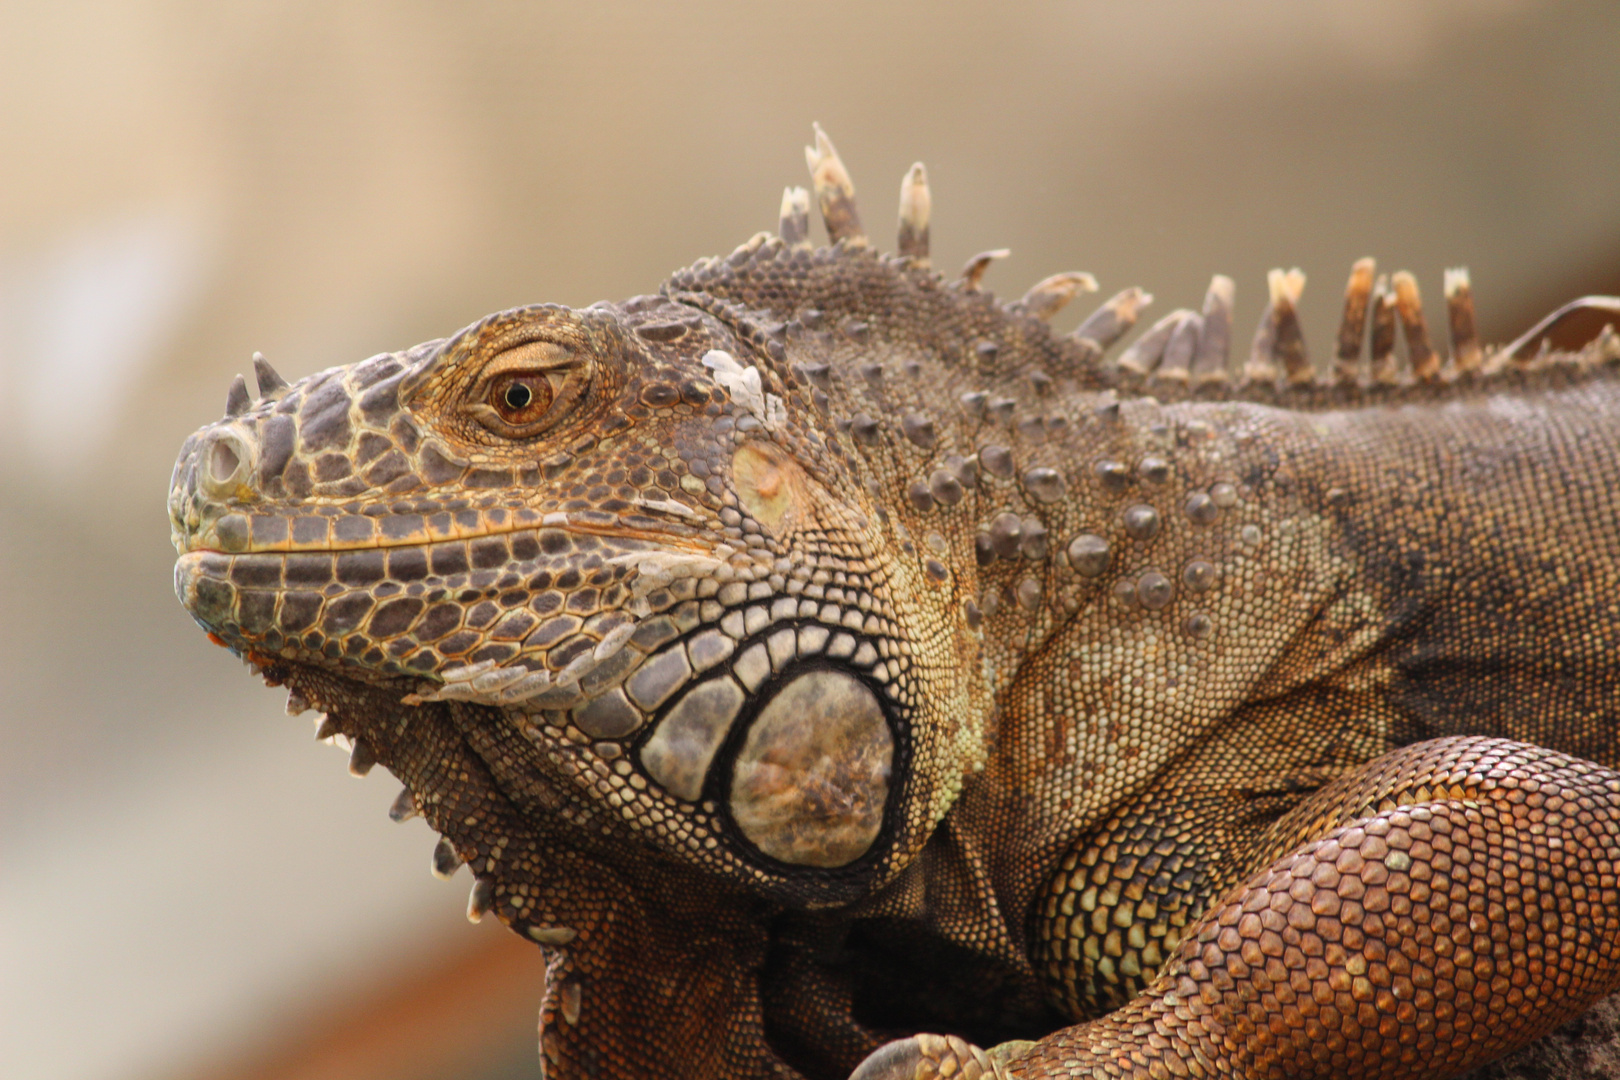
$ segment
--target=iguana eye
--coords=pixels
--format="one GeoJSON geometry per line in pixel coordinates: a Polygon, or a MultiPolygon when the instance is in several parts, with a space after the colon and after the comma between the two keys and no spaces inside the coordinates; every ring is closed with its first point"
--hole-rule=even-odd
{"type": "Polygon", "coordinates": [[[460,408],[493,434],[512,439],[528,439],[546,430],[568,414],[590,385],[593,367],[588,356],[559,343],[543,340],[527,342],[503,350],[491,358],[460,408]]]}
{"type": "Polygon", "coordinates": [[[502,375],[492,382],[488,395],[488,402],[504,422],[515,427],[524,427],[534,422],[544,415],[552,403],[553,395],[549,381],[544,374],[536,372],[515,372],[502,375]]]}

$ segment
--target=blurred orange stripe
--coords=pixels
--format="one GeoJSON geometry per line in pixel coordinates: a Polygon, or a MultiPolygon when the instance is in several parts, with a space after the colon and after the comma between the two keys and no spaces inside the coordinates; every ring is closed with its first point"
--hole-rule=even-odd
{"type": "Polygon", "coordinates": [[[527,1045],[536,1078],[539,1074],[536,1026],[545,978],[542,952],[497,924],[476,935],[480,940],[441,965],[377,982],[374,993],[333,1001],[302,1029],[285,1032],[279,1045],[246,1050],[238,1059],[218,1061],[188,1074],[194,1080],[427,1080],[472,1078],[484,1071],[508,1076],[527,1045]]]}

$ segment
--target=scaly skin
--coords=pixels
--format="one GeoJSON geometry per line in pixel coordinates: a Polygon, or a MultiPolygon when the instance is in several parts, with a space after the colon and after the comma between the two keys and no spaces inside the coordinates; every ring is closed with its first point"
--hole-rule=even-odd
{"type": "Polygon", "coordinates": [[[977,288],[986,258],[950,284],[927,267],[927,189],[919,166],[903,186],[900,256],[879,257],[864,239],[845,171],[822,136],[810,160],[832,247],[810,247],[806,192],[789,192],[780,233],[674,275],[658,295],[588,308],[532,307],[493,315],[456,336],[286,384],[261,364],[259,402],[235,385],[225,417],[187,440],[170,489],[178,596],[201,625],[354,743],[354,771],[380,762],[406,783],[400,816],[419,811],[443,837],[436,863],[473,869],[472,916],[491,910],[548,954],[541,1055],[547,1076],[714,1078],[1135,1075],[1446,1076],[1507,1052],[1620,987],[1620,739],[1614,657],[1620,633],[1620,397],[1610,333],[1577,354],[1532,355],[1537,337],[1486,358],[1473,341],[1467,287],[1450,287],[1451,368],[1428,345],[1414,282],[1353,275],[1337,383],[1314,383],[1292,311],[1302,280],[1280,273],[1243,382],[1226,373],[1232,287],[1218,278],[1202,315],[1173,314],[1111,366],[1101,359],[1148,298],[1128,289],[1068,338],[1045,323],[1089,279],[1059,274],[1010,305],[977,288]],[[1404,321],[1410,372],[1390,360],[1395,320],[1404,321]],[[1365,322],[1372,322],[1370,384],[1357,367],[1365,322]]]}

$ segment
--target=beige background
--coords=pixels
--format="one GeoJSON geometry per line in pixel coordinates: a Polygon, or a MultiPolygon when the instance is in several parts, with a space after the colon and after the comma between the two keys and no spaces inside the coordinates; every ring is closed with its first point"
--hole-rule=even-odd
{"type": "MultiPolygon", "coordinates": [[[[987,282],[1006,295],[1057,269],[1092,270],[1108,291],[1140,283],[1160,297],[1155,312],[1198,301],[1210,272],[1234,274],[1244,333],[1257,316],[1268,266],[1306,268],[1306,337],[1323,355],[1349,262],[1364,253],[1413,270],[1436,301],[1443,266],[1469,264],[1486,332],[1505,339],[1564,298],[1620,286],[1620,5],[1447,0],[1322,3],[673,4],[48,2],[0,3],[0,1062],[16,1080],[118,1080],[181,1075],[293,1075],[273,1062],[332,1035],[356,1011],[422,984],[448,999],[490,980],[442,981],[500,932],[463,922],[466,878],[447,886],[428,877],[429,831],[385,821],[396,787],[379,773],[363,784],[194,627],[172,598],[163,495],[173,455],[186,433],[220,413],[228,380],[260,348],[290,377],[444,334],[493,309],[544,299],[579,304],[653,290],[668,271],[773,226],[782,186],[802,182],[810,120],[824,123],[856,178],[869,227],[887,247],[899,177],[914,158],[931,169],[936,263],[949,267],[990,246],[1014,249],[987,282]]],[[[422,1023],[462,1074],[531,1076],[539,967],[508,966],[508,1012],[422,1023]]],[[[425,1050],[390,1075],[442,1075],[451,1067],[425,1050]]]]}

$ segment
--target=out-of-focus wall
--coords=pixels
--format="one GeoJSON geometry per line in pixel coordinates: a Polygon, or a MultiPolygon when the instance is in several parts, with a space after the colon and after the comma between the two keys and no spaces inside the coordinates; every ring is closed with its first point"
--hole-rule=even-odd
{"type": "Polygon", "coordinates": [[[781,187],[804,181],[800,146],[819,119],[854,173],[871,231],[886,246],[899,177],[914,158],[931,168],[936,264],[951,267],[982,248],[1012,247],[987,283],[1007,295],[1056,270],[1090,269],[1108,290],[1139,283],[1159,296],[1155,311],[1197,302],[1212,271],[1235,275],[1242,325],[1258,317],[1267,267],[1305,267],[1307,340],[1325,352],[1349,262],[1365,253],[1413,270],[1436,300],[1443,266],[1469,264],[1487,333],[1507,338],[1563,298],[1620,284],[1620,6],[1511,0],[1422,0],[942,4],[199,3],[69,0],[0,5],[0,1061],[16,1080],[122,1080],[199,1070],[295,1043],[340,1004],[485,946],[460,918],[465,892],[428,877],[429,832],[383,819],[395,787],[379,776],[362,784],[190,623],[172,597],[163,495],[173,453],[189,430],[221,413],[227,381],[261,348],[290,377],[444,334],[493,309],[544,299],[578,304],[653,290],[668,271],[773,226],[781,187]]]}

